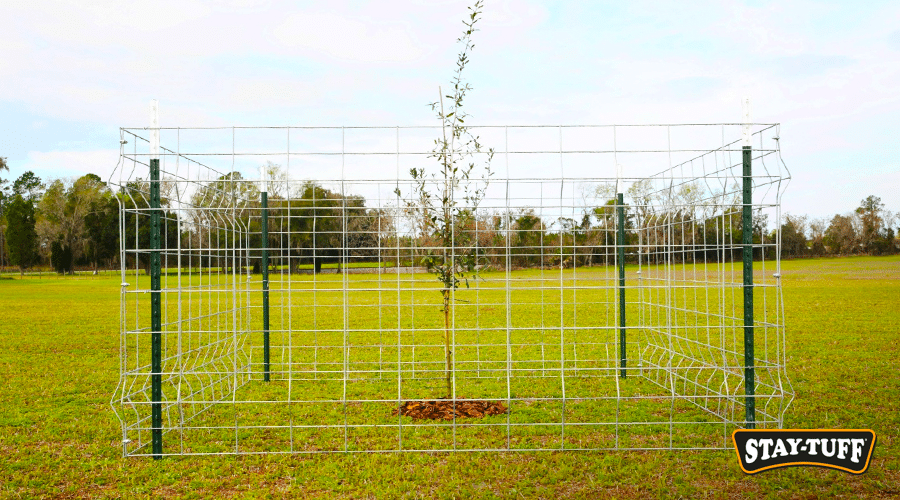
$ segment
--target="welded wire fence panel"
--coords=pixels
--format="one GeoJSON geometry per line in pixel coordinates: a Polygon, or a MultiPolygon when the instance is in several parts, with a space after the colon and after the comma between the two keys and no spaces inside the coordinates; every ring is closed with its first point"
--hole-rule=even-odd
{"type": "Polygon", "coordinates": [[[779,427],[792,393],[785,369],[783,301],[780,284],[780,197],[790,176],[780,158],[777,125],[752,125],[752,205],[743,204],[741,124],[712,125],[477,127],[470,129],[495,154],[475,153],[466,160],[489,167],[452,186],[444,181],[433,148],[439,127],[306,127],[161,129],[161,209],[149,207],[147,130],[122,128],[122,156],[111,183],[119,189],[122,240],[121,377],[112,403],[122,423],[124,454],[150,456],[151,405],[162,405],[163,455],[214,453],[288,453],[369,451],[727,448],[732,430],[746,426],[779,427]],[[149,215],[161,211],[162,397],[154,402],[150,388],[149,215]],[[746,358],[742,215],[752,216],[754,359],[746,358]],[[503,411],[476,417],[412,418],[403,407],[441,403],[499,402],[503,411]],[[434,232],[425,198],[456,197],[442,234],[434,232]],[[449,288],[434,271],[433,262],[453,262],[466,257],[467,277],[449,288]],[[465,195],[474,185],[483,191],[476,203],[465,195]],[[756,372],[749,393],[746,368],[756,372]]]}

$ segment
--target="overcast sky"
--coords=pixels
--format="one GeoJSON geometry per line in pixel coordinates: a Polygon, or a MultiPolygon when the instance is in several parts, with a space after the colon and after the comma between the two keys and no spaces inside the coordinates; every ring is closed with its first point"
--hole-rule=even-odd
{"type": "MultiPolygon", "coordinates": [[[[739,122],[741,96],[752,97],[754,122],[781,123],[782,157],[793,178],[783,202],[787,212],[826,216],[853,210],[866,195],[880,196],[890,210],[900,211],[900,2],[726,1],[571,2],[487,0],[467,75],[474,88],[466,107],[478,124],[607,124],[739,122]]],[[[49,1],[4,0],[0,5],[4,26],[0,33],[0,156],[7,156],[13,178],[30,169],[45,179],[94,172],[105,178],[117,166],[119,127],[145,127],[149,99],[160,99],[161,126],[302,125],[418,125],[435,121],[426,104],[436,99],[438,85],[449,84],[467,1],[281,2],[259,0],[49,1]]]]}

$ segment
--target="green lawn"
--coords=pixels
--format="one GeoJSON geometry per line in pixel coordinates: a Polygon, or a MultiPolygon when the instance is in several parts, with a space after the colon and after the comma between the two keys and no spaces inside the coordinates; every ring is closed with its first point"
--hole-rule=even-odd
{"type": "Polygon", "coordinates": [[[0,279],[0,458],[0,497],[109,497],[158,495],[179,497],[250,496],[479,498],[484,497],[748,497],[892,496],[900,494],[900,320],[900,258],[861,258],[785,261],[783,266],[789,376],[796,396],[783,422],[787,428],[871,428],[880,436],[868,474],[858,477],[832,470],[809,468],[780,469],[749,477],[740,472],[733,451],[443,453],[222,456],[170,458],[160,461],[121,457],[121,428],[108,403],[118,381],[119,276],[0,279]]]}

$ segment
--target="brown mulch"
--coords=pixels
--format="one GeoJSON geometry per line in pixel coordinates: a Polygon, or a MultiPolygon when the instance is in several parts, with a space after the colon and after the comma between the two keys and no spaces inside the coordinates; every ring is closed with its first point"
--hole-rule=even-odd
{"type": "Polygon", "coordinates": [[[471,400],[457,398],[456,402],[442,398],[437,400],[417,401],[408,401],[401,404],[399,408],[395,408],[392,413],[395,416],[399,414],[417,419],[436,419],[451,420],[455,418],[479,418],[489,415],[498,415],[507,413],[508,409],[501,401],[471,400]]]}

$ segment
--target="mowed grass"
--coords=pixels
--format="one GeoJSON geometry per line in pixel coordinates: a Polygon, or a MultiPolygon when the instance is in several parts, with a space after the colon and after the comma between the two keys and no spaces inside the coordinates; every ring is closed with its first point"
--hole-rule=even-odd
{"type": "Polygon", "coordinates": [[[160,461],[121,457],[121,429],[108,401],[118,381],[119,276],[0,279],[0,497],[129,497],[153,495],[168,497],[408,497],[412,498],[697,497],[826,497],[893,496],[900,492],[900,257],[825,259],[783,262],[788,368],[796,398],[785,416],[785,428],[871,428],[880,436],[869,472],[861,477],[818,468],[790,468],[745,477],[736,463],[734,451],[343,454],[276,456],[218,456],[170,458],[160,461]]]}
{"type": "MultiPolygon", "coordinates": [[[[287,276],[276,272],[271,283],[272,382],[262,383],[261,283],[237,277],[237,288],[255,291],[235,297],[221,291],[235,278],[217,273],[163,278],[163,411],[163,453],[238,453],[373,450],[404,450],[729,448],[734,422],[744,415],[741,371],[702,369],[700,363],[739,365],[743,350],[743,321],[687,311],[740,312],[742,295],[731,288],[700,288],[693,280],[712,280],[710,266],[688,266],[671,288],[659,288],[662,268],[626,272],[628,325],[643,324],[628,331],[628,357],[631,376],[619,380],[614,269],[601,267],[485,273],[471,287],[456,290],[453,322],[455,394],[466,398],[506,400],[508,414],[472,420],[423,422],[391,415],[400,400],[422,400],[444,395],[443,319],[437,306],[439,282],[429,274],[287,276]],[[679,399],[670,399],[669,372],[678,380],[679,399]],[[672,318],[658,306],[639,307],[640,302],[672,304],[672,318]],[[676,356],[671,356],[668,321],[679,327],[671,330],[676,356]],[[654,365],[676,367],[670,372],[650,368],[654,365]],[[242,333],[231,333],[234,320],[242,333]],[[565,381],[558,369],[565,365],[565,381]]],[[[128,276],[126,367],[130,368],[116,398],[118,414],[126,420],[127,454],[150,454],[150,340],[146,276],[128,276]]],[[[757,423],[771,428],[784,410],[776,371],[765,366],[777,359],[775,331],[761,329],[756,347],[757,423]]],[[[773,289],[757,286],[757,321],[776,321],[773,289]]]]}

